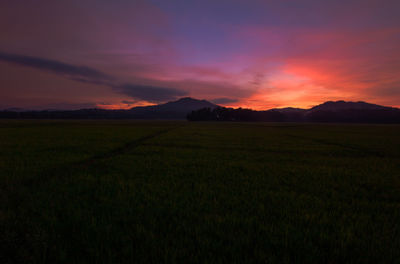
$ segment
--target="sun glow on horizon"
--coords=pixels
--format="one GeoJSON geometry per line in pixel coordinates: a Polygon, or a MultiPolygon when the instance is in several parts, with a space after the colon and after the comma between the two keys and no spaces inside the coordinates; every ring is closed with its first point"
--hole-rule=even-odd
{"type": "Polygon", "coordinates": [[[142,101],[138,102],[125,102],[107,103],[108,104],[102,103],[95,104],[96,108],[108,110],[128,110],[134,107],[147,106],[155,105],[154,103],[144,102],[146,101],[142,101]]]}

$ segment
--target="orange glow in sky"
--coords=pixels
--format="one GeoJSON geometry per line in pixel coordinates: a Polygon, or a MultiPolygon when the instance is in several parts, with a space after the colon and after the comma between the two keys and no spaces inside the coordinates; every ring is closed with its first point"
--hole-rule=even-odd
{"type": "Polygon", "coordinates": [[[16,107],[30,109],[96,107],[106,109],[128,109],[132,107],[164,103],[188,96],[198,99],[205,99],[223,106],[248,108],[263,110],[278,107],[295,107],[306,108],[331,100],[364,101],[389,106],[400,107],[400,0],[379,0],[311,0],[265,1],[247,0],[227,1],[203,0],[198,6],[188,1],[97,1],[85,0],[86,5],[77,0],[63,1],[42,0],[44,8],[38,8],[35,2],[26,0],[23,6],[16,1],[0,1],[0,29],[1,33],[0,50],[0,109],[16,107]]]}

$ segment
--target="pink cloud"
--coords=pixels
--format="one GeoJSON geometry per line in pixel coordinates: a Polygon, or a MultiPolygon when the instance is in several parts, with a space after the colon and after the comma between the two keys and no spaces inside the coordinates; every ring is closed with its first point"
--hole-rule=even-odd
{"type": "MultiPolygon", "coordinates": [[[[192,13],[181,14],[180,21],[188,23],[187,32],[179,32],[180,24],[173,23],[178,16],[146,1],[118,1],[113,4],[95,0],[81,1],[41,1],[41,6],[33,2],[16,0],[0,2],[0,29],[2,33],[0,45],[0,51],[43,57],[79,65],[87,65],[116,77],[123,82],[143,85],[174,88],[184,91],[190,96],[208,99],[225,98],[226,106],[241,106],[259,109],[288,106],[307,107],[328,100],[362,100],[399,107],[400,97],[400,25],[388,8],[391,4],[396,11],[399,2],[391,1],[384,4],[379,1],[346,1],[346,6],[336,1],[303,1],[299,6],[298,1],[250,1],[259,10],[272,10],[277,20],[270,20],[267,15],[255,19],[244,17],[224,19],[222,23],[210,28],[207,14],[200,14],[205,20],[193,21],[192,13]],[[218,34],[207,34],[215,28],[218,34]],[[192,32],[192,26],[200,32],[192,32]]],[[[79,83],[27,69],[18,69],[2,64],[0,74],[2,90],[1,104],[12,102],[28,105],[60,100],[71,102],[93,103],[103,107],[125,108],[132,105],[121,102],[132,99],[105,87],[79,83]]],[[[249,1],[235,1],[231,5],[244,4],[249,1]]],[[[218,17],[211,17],[212,21],[218,21],[218,17]]],[[[148,104],[148,102],[136,102],[136,104],[148,104]]]]}
{"type": "Polygon", "coordinates": [[[392,28],[376,30],[355,31],[337,30],[328,31],[319,29],[297,29],[282,31],[278,28],[250,28],[240,31],[237,36],[247,39],[251,39],[248,52],[254,56],[253,67],[254,71],[264,72],[265,65],[277,65],[266,72],[266,76],[257,93],[239,103],[246,104],[255,108],[267,108],[272,105],[305,107],[326,100],[346,99],[351,100],[364,100],[396,106],[400,100],[400,53],[398,48],[400,44],[400,28],[392,28]]]}

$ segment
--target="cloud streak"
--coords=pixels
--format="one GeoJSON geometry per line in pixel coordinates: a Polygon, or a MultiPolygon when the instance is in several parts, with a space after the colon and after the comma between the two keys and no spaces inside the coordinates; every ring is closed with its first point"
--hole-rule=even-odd
{"type": "Polygon", "coordinates": [[[160,87],[143,85],[131,84],[122,84],[124,85],[113,86],[114,90],[120,92],[129,96],[133,98],[137,98],[151,102],[161,102],[165,101],[181,96],[188,95],[185,91],[172,88],[160,87]]]}
{"type": "Polygon", "coordinates": [[[212,102],[216,104],[225,104],[223,105],[234,103],[236,103],[240,100],[233,98],[228,98],[225,97],[221,98],[217,98],[210,100],[212,102]]]}
{"type": "Polygon", "coordinates": [[[112,76],[90,67],[73,65],[59,61],[36,57],[9,53],[0,52],[0,60],[9,63],[21,66],[29,67],[44,71],[50,72],[54,74],[61,75],[75,81],[97,85],[104,85],[110,87],[116,92],[123,94],[136,99],[143,100],[154,103],[174,99],[179,96],[188,95],[185,91],[173,88],[127,83],[121,84],[117,79],[112,76]]]}
{"type": "Polygon", "coordinates": [[[37,57],[8,53],[0,52],[0,60],[3,61],[14,64],[38,69],[74,78],[94,79],[100,81],[108,81],[113,80],[113,77],[92,68],[84,66],[78,66],[62,62],[55,60],[46,59],[37,57]]]}
{"type": "Polygon", "coordinates": [[[142,105],[175,99],[179,96],[189,96],[211,100],[215,99],[222,105],[260,109],[290,106],[307,107],[329,100],[361,100],[385,105],[400,106],[400,18],[398,14],[400,2],[395,0],[352,0],[263,0],[223,0],[183,1],[179,0],[127,1],[72,0],[66,1],[41,0],[40,7],[35,1],[0,1],[0,53],[0,74],[1,104],[22,107],[59,101],[78,102],[109,102],[111,107],[128,106],[121,101],[134,101],[133,105],[142,105]]]}

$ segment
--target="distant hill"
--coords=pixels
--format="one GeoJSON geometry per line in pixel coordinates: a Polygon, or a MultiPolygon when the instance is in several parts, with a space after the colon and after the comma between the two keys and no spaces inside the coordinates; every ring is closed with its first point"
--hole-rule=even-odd
{"type": "Polygon", "coordinates": [[[335,102],[329,101],[316,106],[306,111],[303,117],[303,120],[313,122],[329,122],[352,123],[400,123],[400,109],[362,102],[353,102],[337,101],[335,102]]]}
{"type": "Polygon", "coordinates": [[[188,113],[203,108],[214,108],[219,106],[204,100],[200,100],[186,97],[175,101],[157,105],[150,106],[136,107],[126,110],[116,110],[94,109],[68,110],[57,110],[31,111],[15,111],[12,109],[0,111],[0,118],[27,119],[185,119],[188,113]]]}
{"type": "Polygon", "coordinates": [[[175,101],[157,105],[140,107],[135,107],[129,110],[129,114],[134,118],[147,119],[155,119],[153,118],[162,119],[185,119],[188,113],[192,111],[198,110],[204,108],[214,108],[219,106],[205,100],[201,100],[195,99],[189,97],[185,97],[175,101]]]}
{"type": "Polygon", "coordinates": [[[4,111],[13,112],[20,112],[29,111],[29,110],[21,108],[13,107],[15,108],[10,108],[4,109],[4,111]]]}
{"type": "Polygon", "coordinates": [[[285,121],[290,122],[290,121],[294,122],[303,121],[304,114],[307,112],[307,109],[295,108],[291,107],[288,107],[284,108],[279,108],[268,110],[271,111],[275,111],[281,114],[282,114],[282,119],[285,121]]]}
{"type": "Polygon", "coordinates": [[[19,109],[9,109],[4,111],[0,111],[0,118],[27,119],[186,119],[193,121],[230,121],[273,122],[317,122],[356,123],[400,123],[400,109],[362,102],[329,101],[313,107],[309,109],[293,108],[292,107],[272,109],[264,111],[257,111],[249,109],[237,109],[221,107],[205,100],[200,100],[187,97],[178,100],[162,104],[142,107],[135,107],[128,110],[83,109],[66,111],[56,110],[34,111],[22,111],[19,109]]]}
{"type": "Polygon", "coordinates": [[[308,112],[321,111],[333,111],[335,112],[345,110],[369,110],[388,109],[392,109],[392,108],[364,102],[361,101],[357,102],[335,101],[329,101],[316,106],[315,106],[308,110],[308,112]]]}
{"type": "Polygon", "coordinates": [[[303,113],[308,110],[307,109],[297,108],[289,107],[285,107],[287,108],[275,108],[270,110],[270,111],[272,110],[277,111],[281,113],[303,113]]]}
{"type": "Polygon", "coordinates": [[[246,121],[255,122],[259,121],[266,122],[320,122],[327,123],[331,122],[340,123],[400,123],[400,109],[362,102],[329,101],[308,109],[293,108],[289,107],[287,108],[273,109],[265,111],[256,111],[249,109],[216,108],[214,109],[202,109],[195,111],[188,115],[188,119],[194,121],[208,120],[209,121],[246,121]]]}

